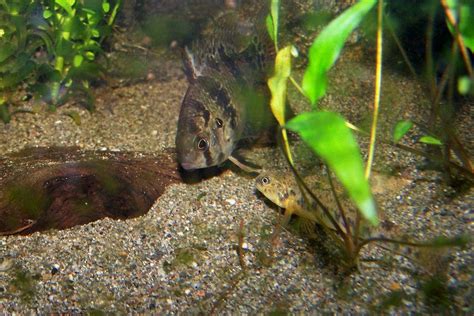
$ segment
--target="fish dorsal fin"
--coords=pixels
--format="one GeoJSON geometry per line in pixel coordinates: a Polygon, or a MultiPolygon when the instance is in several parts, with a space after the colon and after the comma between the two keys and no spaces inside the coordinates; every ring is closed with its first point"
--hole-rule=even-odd
{"type": "Polygon", "coordinates": [[[189,82],[193,82],[200,76],[202,76],[204,66],[202,64],[197,55],[193,54],[193,52],[186,46],[183,51],[183,59],[184,71],[187,78],[189,82]]]}

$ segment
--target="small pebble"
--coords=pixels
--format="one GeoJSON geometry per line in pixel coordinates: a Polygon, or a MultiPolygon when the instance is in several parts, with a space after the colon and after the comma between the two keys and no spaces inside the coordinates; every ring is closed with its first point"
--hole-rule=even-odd
{"type": "Polygon", "coordinates": [[[236,204],[236,200],[232,198],[228,199],[225,201],[230,205],[235,205],[236,204]]]}

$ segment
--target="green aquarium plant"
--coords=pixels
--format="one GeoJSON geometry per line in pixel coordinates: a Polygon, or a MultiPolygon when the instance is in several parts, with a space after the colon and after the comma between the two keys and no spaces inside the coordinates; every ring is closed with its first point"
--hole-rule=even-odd
{"type": "Polygon", "coordinates": [[[10,96],[10,92],[21,83],[30,80],[34,80],[34,75],[37,65],[34,59],[34,54],[45,45],[46,34],[40,31],[35,29],[33,16],[37,8],[34,1],[30,0],[16,1],[10,1],[2,0],[0,3],[0,118],[5,122],[10,121],[10,112],[8,108],[10,96]]]}
{"type": "Polygon", "coordinates": [[[50,78],[52,82],[49,92],[52,107],[62,103],[61,87],[68,89],[72,87],[89,93],[89,82],[100,75],[102,69],[96,62],[96,58],[103,50],[101,44],[105,37],[109,35],[121,2],[120,0],[112,3],[108,0],[82,1],[69,0],[58,0],[54,1],[45,1],[43,8],[43,17],[49,26],[45,29],[52,38],[53,42],[51,49],[54,61],[51,65],[54,69],[54,75],[50,78]]]}
{"type": "Polygon", "coordinates": [[[52,110],[65,101],[73,92],[81,91],[87,98],[88,109],[92,109],[93,99],[90,94],[90,82],[98,77],[102,73],[102,68],[97,62],[97,55],[103,52],[102,42],[110,34],[122,0],[111,1],[107,0],[43,0],[39,1],[27,0],[0,0],[0,114],[3,121],[8,122],[12,111],[8,108],[12,103],[10,95],[18,89],[20,84],[25,84],[27,88],[33,95],[46,101],[52,110]]]}
{"type": "MultiPolygon", "coordinates": [[[[373,242],[399,243],[403,245],[424,247],[439,246],[432,243],[415,243],[382,238],[365,238],[359,237],[362,220],[376,226],[379,222],[376,206],[368,181],[370,177],[377,140],[377,122],[380,100],[382,80],[382,29],[384,1],[380,0],[362,0],[350,7],[326,26],[316,38],[310,48],[307,67],[301,85],[294,80],[291,74],[291,62],[296,50],[291,45],[278,49],[278,14],[279,0],[273,0],[270,13],[266,20],[267,29],[275,45],[277,52],[274,74],[267,82],[272,96],[270,104],[273,113],[281,127],[283,151],[303,193],[311,198],[329,219],[335,229],[334,236],[343,241],[346,258],[350,266],[357,264],[360,251],[367,244],[373,242]],[[372,124],[369,133],[362,131],[343,118],[340,114],[319,109],[318,102],[326,93],[328,82],[327,72],[333,66],[350,34],[364,19],[375,6],[377,10],[376,55],[376,66],[372,124]],[[336,176],[357,208],[356,220],[352,225],[346,220],[342,223],[338,223],[332,214],[319,200],[315,193],[310,190],[299,174],[292,155],[287,135],[286,129],[296,132],[302,139],[336,176]],[[287,82],[291,82],[301,94],[311,105],[311,111],[299,114],[286,123],[285,117],[287,94],[287,82]],[[359,146],[353,134],[353,130],[370,137],[367,162],[364,164],[359,146]]],[[[413,127],[413,122],[405,120],[396,124],[392,141],[379,140],[379,142],[390,143],[397,147],[415,153],[420,152],[399,144],[400,139],[413,127]]],[[[428,134],[420,138],[420,142],[442,145],[442,142],[432,135],[428,134]]],[[[442,246],[461,245],[467,241],[450,240],[442,246]]],[[[338,204],[338,211],[345,220],[344,209],[338,204]]],[[[338,197],[331,182],[336,201],[338,197]]]]}

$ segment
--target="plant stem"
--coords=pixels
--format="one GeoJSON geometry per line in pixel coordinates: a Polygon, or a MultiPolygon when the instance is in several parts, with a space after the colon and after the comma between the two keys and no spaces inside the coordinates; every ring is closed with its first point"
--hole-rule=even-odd
{"type": "Polygon", "coordinates": [[[390,34],[394,40],[400,52],[405,63],[409,69],[410,72],[414,78],[418,78],[418,76],[415,69],[408,56],[405,49],[403,47],[398,36],[396,34],[394,30],[392,25],[386,15],[384,13],[384,21],[390,34]]]}
{"type": "MultiPolygon", "coordinates": [[[[433,242],[429,243],[421,243],[398,240],[384,237],[373,237],[371,238],[365,239],[361,241],[357,249],[358,254],[362,247],[370,243],[375,242],[379,242],[390,243],[407,246],[413,247],[428,248],[437,247],[441,247],[433,242]]],[[[446,244],[445,247],[456,245],[457,244],[446,244]]]]}
{"type": "Polygon", "coordinates": [[[459,47],[467,70],[470,77],[474,76],[473,75],[473,69],[468,52],[463,40],[459,29],[456,20],[452,11],[449,7],[447,1],[448,0],[441,0],[441,3],[445,12],[445,14],[449,22],[453,27],[455,31],[455,32],[454,36],[458,46],[459,47]]]}
{"type": "Polygon", "coordinates": [[[117,13],[120,8],[121,8],[122,0],[118,0],[115,5],[111,13],[107,22],[108,27],[109,26],[112,26],[114,24],[117,13]]]}
{"type": "Polygon", "coordinates": [[[377,124],[379,109],[381,88],[382,74],[382,33],[383,11],[383,0],[379,0],[378,5],[377,41],[376,64],[375,92],[374,100],[374,104],[373,117],[371,131],[369,150],[368,159],[366,167],[365,176],[367,180],[370,177],[371,167],[372,166],[375,149],[376,134],[377,124]]]}
{"type": "MultiPolygon", "coordinates": [[[[434,21],[434,17],[436,12],[437,5],[432,5],[429,12],[426,33],[425,55],[426,63],[426,75],[429,86],[430,93],[429,98],[432,103],[434,102],[437,91],[436,81],[435,76],[434,70],[433,51],[432,52],[433,44],[434,21]]],[[[434,119],[434,117],[431,118],[434,119]]]]}
{"type": "Polygon", "coordinates": [[[296,82],[294,78],[290,75],[289,79],[290,79],[291,82],[301,95],[304,96],[306,95],[300,85],[296,82]]]}
{"type": "Polygon", "coordinates": [[[317,197],[309,188],[303,180],[297,171],[292,163],[290,163],[289,158],[286,153],[284,149],[284,156],[286,159],[293,173],[294,174],[298,184],[300,187],[301,192],[303,192],[303,197],[305,192],[309,194],[311,197],[316,203],[322,209],[324,214],[328,217],[331,223],[334,227],[335,228],[337,233],[341,236],[342,239],[346,240],[346,233],[342,230],[340,226],[331,214],[328,209],[317,197]]]}
{"type": "Polygon", "coordinates": [[[345,212],[341,204],[334,186],[330,172],[330,170],[326,164],[326,169],[329,182],[331,189],[332,192],[338,208],[341,214],[346,231],[347,234],[352,237],[351,230],[349,223],[346,217],[345,212]]]}

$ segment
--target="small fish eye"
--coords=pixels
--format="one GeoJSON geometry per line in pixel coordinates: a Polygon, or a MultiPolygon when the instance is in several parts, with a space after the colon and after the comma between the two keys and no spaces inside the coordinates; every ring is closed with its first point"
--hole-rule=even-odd
{"type": "Polygon", "coordinates": [[[197,143],[197,148],[202,151],[205,151],[209,146],[209,144],[207,140],[203,138],[200,138],[197,143]]]}
{"type": "Polygon", "coordinates": [[[216,118],[215,121],[218,128],[221,128],[223,125],[223,123],[222,119],[218,118],[216,118]]]}
{"type": "Polygon", "coordinates": [[[261,179],[261,183],[264,185],[268,185],[270,182],[270,178],[266,177],[264,177],[261,179]]]}

